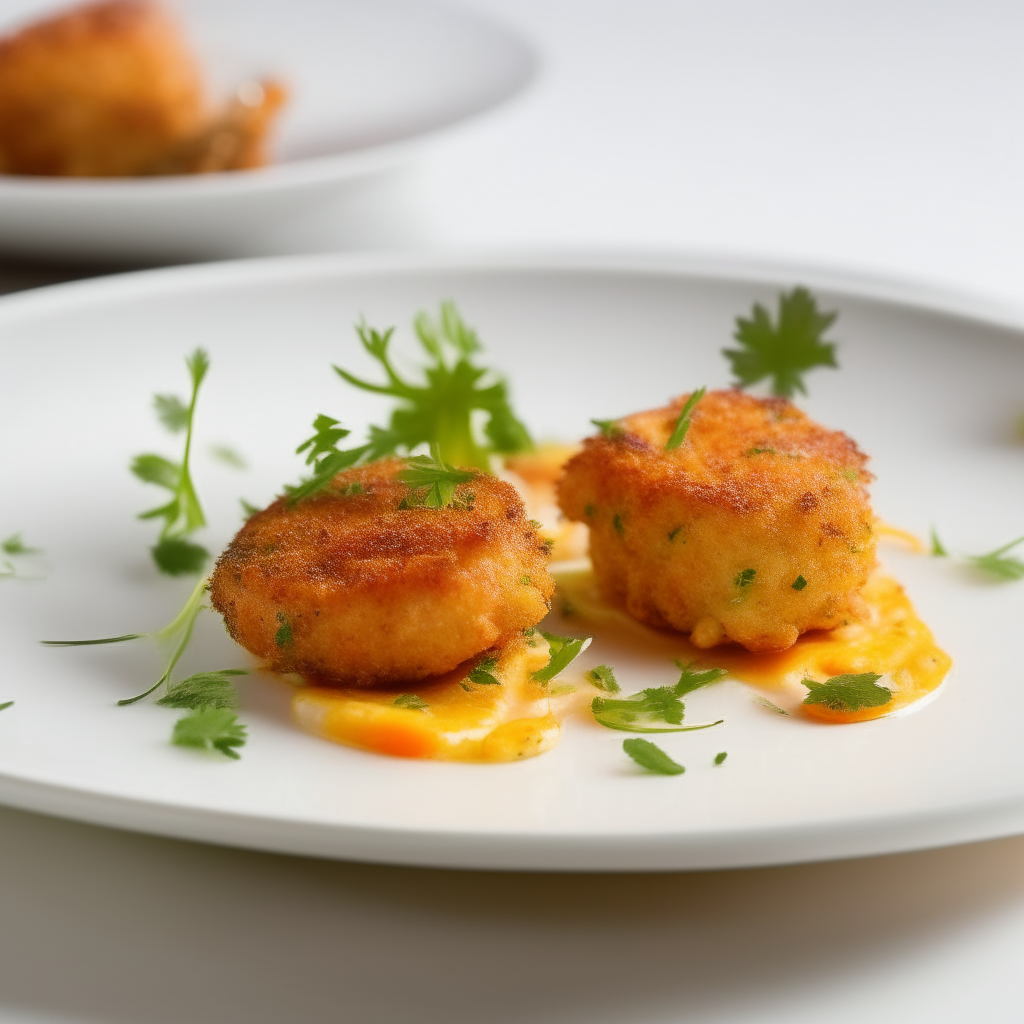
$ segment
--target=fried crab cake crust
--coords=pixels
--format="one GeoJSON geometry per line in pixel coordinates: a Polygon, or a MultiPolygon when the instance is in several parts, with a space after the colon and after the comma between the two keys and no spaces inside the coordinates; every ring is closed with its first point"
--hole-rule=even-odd
{"type": "Polygon", "coordinates": [[[404,463],[389,460],[339,474],[329,490],[291,505],[283,497],[249,519],[219,559],[211,579],[211,598],[235,641],[275,669],[296,672],[321,685],[372,686],[409,682],[445,673],[482,652],[507,643],[544,618],[555,587],[547,571],[548,551],[513,487],[484,474],[457,487],[455,503],[446,508],[402,507],[411,490],[396,479],[404,463]]]}
{"type": "Polygon", "coordinates": [[[783,398],[758,399],[735,389],[707,393],[695,406],[684,442],[671,452],[665,450],[688,394],[666,407],[626,416],[607,435],[588,439],[582,451],[567,463],[558,491],[563,513],[590,526],[590,551],[596,578],[603,595],[646,624],[687,632],[699,648],[734,641],[755,652],[784,651],[806,630],[831,628],[864,614],[860,593],[876,560],[865,456],[845,434],[823,428],[783,398]]]}

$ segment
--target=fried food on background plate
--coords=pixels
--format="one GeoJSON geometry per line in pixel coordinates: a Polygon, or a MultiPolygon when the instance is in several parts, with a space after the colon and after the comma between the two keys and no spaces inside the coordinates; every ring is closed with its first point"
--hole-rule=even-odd
{"type": "Polygon", "coordinates": [[[467,660],[519,637],[546,615],[555,586],[547,571],[548,551],[513,486],[483,473],[458,486],[454,503],[440,510],[415,504],[415,494],[396,478],[406,463],[388,459],[338,474],[329,489],[293,504],[283,497],[248,520],[218,561],[211,579],[211,600],[235,640],[274,669],[298,672],[311,681],[327,685],[370,686],[412,682],[449,672],[467,660]]]}
{"type": "Polygon", "coordinates": [[[684,442],[674,450],[665,450],[688,396],[682,396],[666,407],[623,417],[600,436],[587,439],[581,452],[568,462],[559,489],[560,506],[569,518],[590,525],[590,551],[596,579],[606,599],[623,604],[630,615],[650,625],[687,632],[696,646],[707,648],[732,640],[755,652],[784,651],[805,631],[835,627],[864,613],[860,594],[876,561],[865,456],[848,436],[817,424],[784,398],[759,399],[734,389],[707,393],[693,408],[684,442]]]}
{"type": "Polygon", "coordinates": [[[159,4],[145,0],[107,0],[80,6],[28,26],[0,41],[0,171],[10,174],[52,176],[101,177],[200,172],[257,166],[265,161],[264,140],[285,95],[276,83],[245,83],[224,111],[208,111],[199,69],[176,20],[159,4]]]}

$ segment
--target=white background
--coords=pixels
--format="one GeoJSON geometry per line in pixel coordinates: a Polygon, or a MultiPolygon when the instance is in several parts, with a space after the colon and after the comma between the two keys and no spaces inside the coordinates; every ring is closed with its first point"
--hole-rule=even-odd
{"type": "MultiPolygon", "coordinates": [[[[567,877],[429,872],[305,861],[149,839],[0,810],[0,1021],[73,1020],[124,1022],[496,1022],[872,1022],[1017,1021],[1024,1017],[1018,979],[1024,948],[1024,839],[856,862],[749,871],[666,876],[567,877]]],[[[532,38],[544,62],[535,85],[501,111],[443,139],[414,168],[378,183],[277,248],[485,246],[642,249],[727,252],[897,274],[1024,305],[1024,116],[1024,14],[1017,4],[990,2],[654,2],[650,0],[477,0],[474,4],[532,38]]],[[[11,267],[8,283],[29,283],[35,273],[11,267]]]]}

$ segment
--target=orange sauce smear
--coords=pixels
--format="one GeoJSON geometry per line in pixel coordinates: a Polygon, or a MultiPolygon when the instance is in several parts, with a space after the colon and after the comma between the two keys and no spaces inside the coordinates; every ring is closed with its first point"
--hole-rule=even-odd
{"type": "Polygon", "coordinates": [[[467,676],[473,665],[467,665],[442,677],[398,690],[301,686],[292,697],[292,716],[301,727],[328,740],[392,756],[478,762],[509,762],[538,755],[557,745],[561,728],[551,712],[548,690],[532,679],[533,673],[548,663],[548,643],[538,635],[533,641],[518,641],[504,648],[491,672],[502,685],[473,683],[467,676]],[[394,704],[403,694],[416,696],[428,707],[417,709],[394,704]]]}
{"type": "Polygon", "coordinates": [[[773,654],[754,654],[734,644],[705,651],[692,646],[684,636],[658,631],[638,623],[621,610],[605,603],[598,592],[590,569],[557,574],[560,605],[582,620],[628,628],[643,635],[646,647],[671,650],[676,658],[727,669],[735,679],[788,696],[805,716],[829,723],[853,723],[887,716],[918,701],[938,688],[951,668],[951,658],[937,645],[931,632],[917,614],[900,583],[877,571],[861,593],[869,609],[867,619],[832,630],[807,632],[788,650],[773,654]],[[831,676],[869,672],[882,674],[879,684],[891,690],[894,697],[884,705],[851,712],[835,711],[824,706],[799,703],[808,691],[798,684],[806,677],[822,682],[831,676]]]}

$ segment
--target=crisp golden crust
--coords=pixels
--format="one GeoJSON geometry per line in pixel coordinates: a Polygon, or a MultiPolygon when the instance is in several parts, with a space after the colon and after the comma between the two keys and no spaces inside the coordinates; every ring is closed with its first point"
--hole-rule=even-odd
{"type": "Polygon", "coordinates": [[[411,682],[446,672],[484,651],[506,643],[543,619],[555,587],[546,569],[548,552],[512,486],[483,474],[456,490],[463,504],[439,510],[401,507],[410,489],[395,478],[403,463],[387,460],[338,475],[330,490],[290,506],[283,497],[249,520],[221,556],[211,579],[212,604],[224,617],[229,633],[238,643],[276,669],[296,671],[321,684],[369,686],[411,682]],[[357,483],[363,492],[345,495],[357,483]]]}
{"type": "Polygon", "coordinates": [[[106,0],[71,9],[0,40],[0,172],[24,175],[93,177],[193,173],[254,167],[266,162],[265,140],[287,95],[279,82],[247,83],[224,109],[211,115],[206,106],[199,69],[174,17],[153,0],[106,0]]]}
{"type": "Polygon", "coordinates": [[[619,419],[620,434],[587,439],[583,451],[568,462],[558,493],[564,514],[591,526],[591,557],[602,592],[643,622],[691,633],[691,640],[702,648],[733,640],[756,652],[787,649],[806,630],[832,627],[861,613],[860,593],[876,560],[865,456],[847,435],[821,427],[784,399],[758,399],[736,390],[709,392],[695,407],[684,443],[672,452],[665,450],[687,395],[662,408],[619,419]]]}

